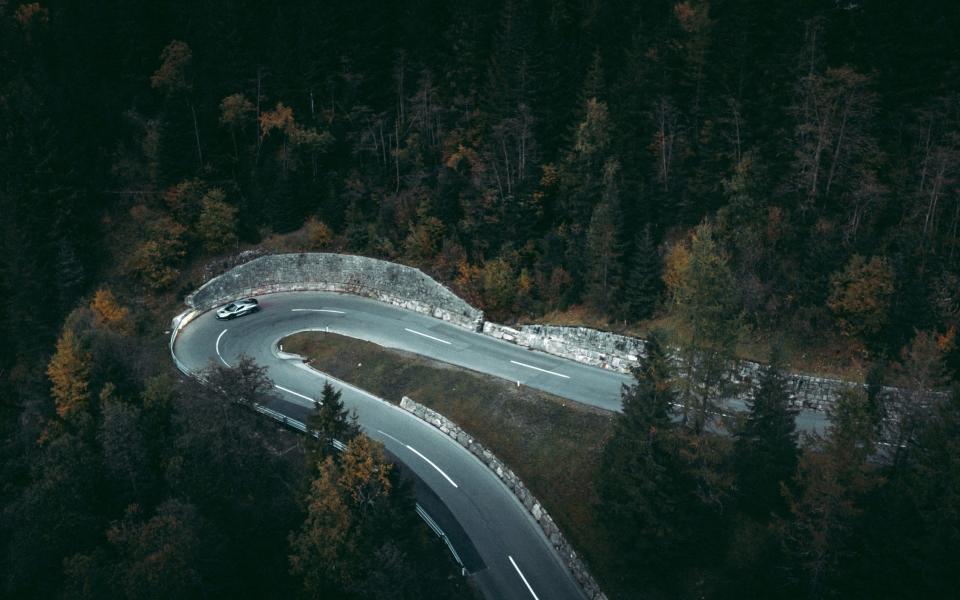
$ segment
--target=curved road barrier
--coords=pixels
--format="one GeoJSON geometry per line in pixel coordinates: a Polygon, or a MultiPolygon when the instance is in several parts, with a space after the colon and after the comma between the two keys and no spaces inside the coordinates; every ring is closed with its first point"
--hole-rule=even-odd
{"type": "Polygon", "coordinates": [[[207,282],[185,300],[191,308],[205,310],[237,298],[284,291],[328,291],[348,293],[372,298],[475,330],[483,325],[483,313],[460,298],[444,286],[415,268],[361,256],[326,253],[301,253],[263,256],[237,266],[207,282]]]}

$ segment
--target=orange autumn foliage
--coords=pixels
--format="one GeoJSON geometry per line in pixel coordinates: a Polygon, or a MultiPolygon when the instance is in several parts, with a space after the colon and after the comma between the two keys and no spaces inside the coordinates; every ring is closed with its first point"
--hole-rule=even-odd
{"type": "Polygon", "coordinates": [[[123,334],[130,333],[131,325],[128,320],[129,314],[129,309],[119,304],[113,294],[110,290],[101,288],[96,292],[93,300],[89,306],[94,316],[94,322],[97,327],[101,327],[113,330],[123,334]]]}
{"type": "Polygon", "coordinates": [[[91,357],[81,346],[72,329],[66,329],[57,342],[56,351],[48,366],[47,373],[51,383],[51,392],[53,396],[57,414],[62,418],[66,418],[81,411],[85,410],[89,401],[89,381],[91,357]]]}

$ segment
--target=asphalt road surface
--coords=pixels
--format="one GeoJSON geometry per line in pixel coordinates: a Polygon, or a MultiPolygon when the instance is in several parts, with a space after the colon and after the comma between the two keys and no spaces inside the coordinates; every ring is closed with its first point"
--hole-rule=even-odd
{"type": "MultiPolygon", "coordinates": [[[[212,361],[232,366],[243,353],[267,368],[278,394],[268,407],[304,422],[321,390],[325,377],[296,360],[285,359],[278,351],[279,340],[295,332],[309,330],[328,331],[411,352],[506,379],[582,403],[613,411],[621,410],[620,386],[631,381],[629,376],[516,346],[433,318],[368,299],[332,293],[298,292],[259,296],[261,312],[229,321],[217,321],[212,310],[197,317],[180,331],[174,350],[178,360],[190,370],[201,370],[212,361]]],[[[345,407],[356,410],[366,434],[384,443],[387,450],[418,478],[417,498],[444,530],[488,599],[546,599],[583,598],[579,587],[532,517],[499,479],[482,462],[445,435],[406,412],[342,382],[331,381],[341,389],[345,407]]],[[[797,416],[800,430],[823,430],[826,416],[809,410],[797,416]]]]}

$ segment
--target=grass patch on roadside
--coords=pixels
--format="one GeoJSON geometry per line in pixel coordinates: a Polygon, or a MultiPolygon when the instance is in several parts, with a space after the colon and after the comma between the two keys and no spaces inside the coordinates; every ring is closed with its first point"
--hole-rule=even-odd
{"type": "Polygon", "coordinates": [[[470,370],[423,358],[417,355],[330,333],[304,332],[282,339],[284,350],[306,356],[312,366],[397,404],[404,395],[439,412],[454,421],[508,464],[545,506],[606,591],[613,596],[615,574],[605,571],[610,554],[594,510],[600,453],[612,430],[613,414],[606,412],[470,370]]]}

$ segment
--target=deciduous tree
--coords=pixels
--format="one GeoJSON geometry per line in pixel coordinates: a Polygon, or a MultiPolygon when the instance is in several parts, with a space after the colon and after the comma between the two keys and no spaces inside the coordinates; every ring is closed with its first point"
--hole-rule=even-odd
{"type": "Polygon", "coordinates": [[[186,248],[183,239],[186,233],[186,227],[166,217],[162,217],[147,227],[148,239],[137,247],[130,258],[130,266],[137,276],[155,291],[160,291],[170,286],[179,275],[179,266],[186,253],[186,248]]]}
{"type": "Polygon", "coordinates": [[[111,291],[105,287],[97,290],[91,303],[90,308],[94,316],[94,325],[104,327],[122,333],[132,333],[132,324],[129,319],[129,309],[119,304],[111,291]]]}
{"type": "Polygon", "coordinates": [[[207,384],[216,392],[219,397],[228,403],[237,403],[250,407],[265,402],[273,390],[273,383],[267,374],[267,368],[257,364],[253,358],[247,355],[241,355],[237,360],[236,365],[231,367],[211,362],[209,366],[203,371],[203,377],[207,384]]]}
{"type": "Polygon", "coordinates": [[[91,365],[91,356],[82,346],[80,341],[71,328],[65,328],[58,340],[55,352],[46,370],[51,382],[51,389],[57,413],[61,418],[67,419],[88,409],[90,399],[89,380],[91,365]]]}
{"type": "Polygon", "coordinates": [[[844,269],[831,277],[831,290],[828,305],[836,316],[841,332],[846,335],[868,340],[879,333],[888,321],[894,286],[894,273],[886,257],[874,256],[868,260],[860,255],[854,255],[844,269]]]}
{"type": "Polygon", "coordinates": [[[699,435],[710,421],[714,421],[727,392],[729,370],[740,331],[740,312],[735,291],[735,281],[726,257],[714,238],[713,226],[706,222],[696,228],[691,238],[689,251],[676,250],[668,259],[668,267],[665,276],[679,323],[678,341],[681,348],[681,383],[678,394],[683,407],[683,420],[699,435]]]}
{"type": "Polygon", "coordinates": [[[197,234],[201,241],[205,250],[210,253],[218,253],[236,249],[237,244],[236,223],[237,208],[226,202],[224,191],[219,188],[213,188],[203,196],[200,213],[196,225],[197,234]]]}

